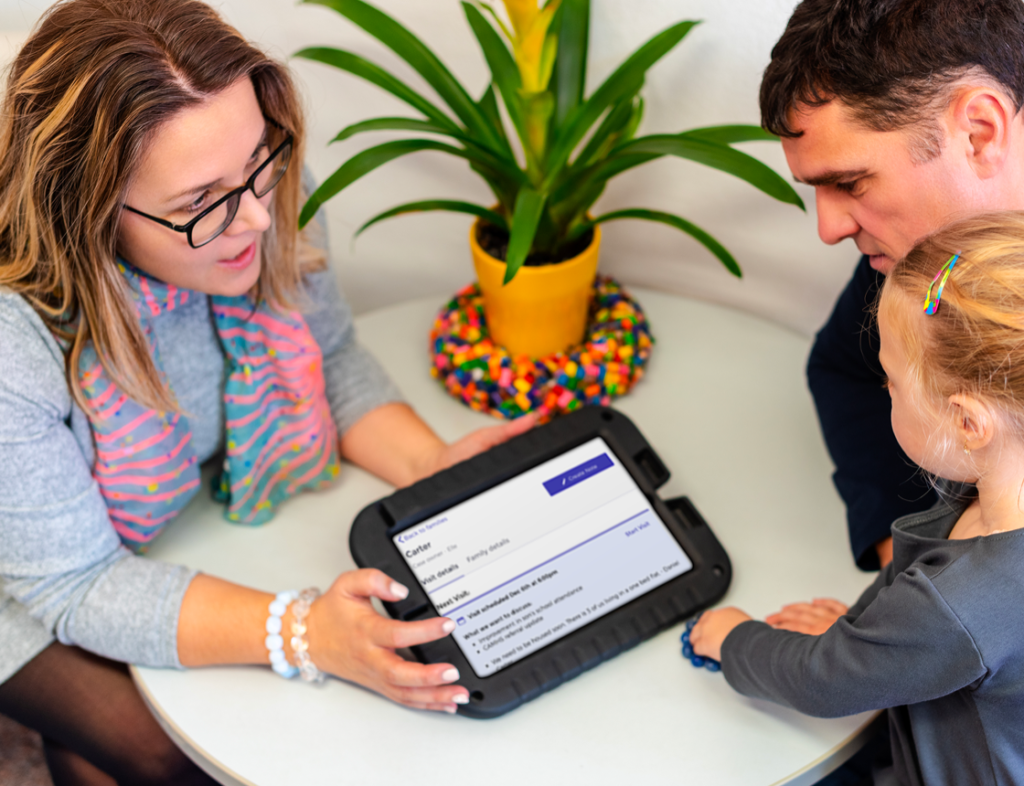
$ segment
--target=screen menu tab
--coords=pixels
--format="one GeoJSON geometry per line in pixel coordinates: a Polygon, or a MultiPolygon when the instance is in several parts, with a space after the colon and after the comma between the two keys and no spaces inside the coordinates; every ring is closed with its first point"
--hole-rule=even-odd
{"type": "Polygon", "coordinates": [[[487,677],[691,569],[692,563],[603,438],[596,438],[396,535],[393,540],[438,611],[456,621],[453,637],[478,676],[487,677]]]}

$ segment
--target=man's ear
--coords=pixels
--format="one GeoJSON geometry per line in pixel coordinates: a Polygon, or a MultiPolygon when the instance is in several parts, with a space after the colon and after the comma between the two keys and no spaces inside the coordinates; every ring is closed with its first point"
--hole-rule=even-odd
{"type": "Polygon", "coordinates": [[[959,441],[963,448],[972,452],[983,448],[991,442],[995,434],[996,418],[991,408],[982,400],[966,394],[954,394],[949,397],[950,410],[954,420],[953,427],[959,441]]]}
{"type": "Polygon", "coordinates": [[[949,119],[952,144],[960,146],[967,157],[967,161],[979,179],[988,179],[998,174],[1006,164],[1011,153],[1011,143],[1012,127],[1017,113],[1012,101],[999,90],[988,86],[974,86],[963,89],[951,104],[949,119]]]}

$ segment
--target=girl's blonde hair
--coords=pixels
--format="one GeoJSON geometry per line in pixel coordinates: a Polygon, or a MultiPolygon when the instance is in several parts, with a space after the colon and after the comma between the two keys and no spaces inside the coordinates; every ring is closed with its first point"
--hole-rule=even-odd
{"type": "MultiPolygon", "coordinates": [[[[161,381],[114,257],[126,193],[154,132],[177,113],[223,91],[241,78],[250,78],[263,113],[294,135],[293,161],[302,162],[305,131],[298,96],[286,68],[250,45],[210,7],[196,0],[62,0],[47,11],[11,66],[0,112],[0,284],[26,298],[56,335],[66,341],[68,384],[78,404],[87,406],[77,381],[80,352],[91,340],[107,373],[126,394],[140,403],[162,410],[177,409],[172,395],[161,381]]],[[[254,296],[287,306],[299,298],[303,265],[322,266],[323,261],[304,253],[297,230],[302,167],[294,164],[276,187],[272,210],[273,221],[262,242],[262,268],[254,296]]]]}
{"type": "Polygon", "coordinates": [[[994,212],[951,223],[918,243],[888,274],[879,305],[904,348],[925,393],[937,402],[954,394],[965,393],[988,400],[1011,418],[1018,428],[1024,427],[1024,212],[994,212]],[[924,311],[925,296],[935,276],[955,253],[960,256],[946,281],[936,313],[928,316],[924,311]],[[888,308],[893,291],[904,295],[911,308],[888,308]]]}

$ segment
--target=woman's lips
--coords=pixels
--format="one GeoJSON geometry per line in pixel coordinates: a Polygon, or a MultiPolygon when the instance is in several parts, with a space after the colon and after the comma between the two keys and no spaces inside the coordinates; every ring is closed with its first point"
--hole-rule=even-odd
{"type": "Polygon", "coordinates": [[[256,245],[255,241],[233,258],[218,260],[218,264],[234,270],[240,270],[249,266],[255,258],[256,245]]]}

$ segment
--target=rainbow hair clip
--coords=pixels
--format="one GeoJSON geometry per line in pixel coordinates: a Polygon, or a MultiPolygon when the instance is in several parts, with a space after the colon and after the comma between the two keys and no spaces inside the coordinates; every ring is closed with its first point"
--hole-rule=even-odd
{"type": "Polygon", "coordinates": [[[959,252],[951,257],[936,274],[927,291],[924,306],[924,310],[927,315],[934,315],[937,310],[944,286],[954,266],[960,255],[959,252]],[[932,298],[932,291],[935,287],[938,282],[938,286],[934,298],[932,298]]]}

